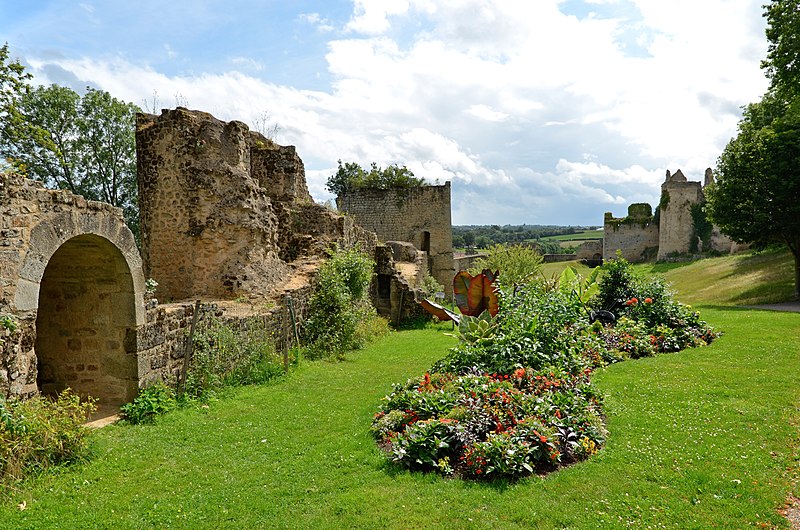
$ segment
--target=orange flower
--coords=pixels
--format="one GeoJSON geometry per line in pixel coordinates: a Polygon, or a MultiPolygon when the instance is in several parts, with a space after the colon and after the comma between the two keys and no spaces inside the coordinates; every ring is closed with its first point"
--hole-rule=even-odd
{"type": "Polygon", "coordinates": [[[653,302],[652,298],[648,297],[644,299],[644,303],[647,304],[652,304],[653,302]]]}
{"type": "Polygon", "coordinates": [[[520,379],[524,377],[526,372],[524,368],[518,368],[520,369],[516,369],[514,373],[514,377],[520,379]]]}

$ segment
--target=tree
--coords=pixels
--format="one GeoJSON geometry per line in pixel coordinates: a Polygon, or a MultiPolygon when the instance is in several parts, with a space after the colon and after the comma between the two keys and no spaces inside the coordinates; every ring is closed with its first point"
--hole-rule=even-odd
{"type": "MultiPolygon", "coordinates": [[[[20,121],[20,116],[17,108],[19,100],[29,89],[29,81],[32,77],[30,73],[26,73],[22,64],[15,60],[10,60],[8,43],[0,47],[0,125],[20,121]]],[[[7,141],[4,135],[4,127],[0,127],[0,147],[7,141]]]]}
{"type": "Polygon", "coordinates": [[[795,298],[800,299],[800,0],[774,0],[764,7],[768,24],[766,32],[769,43],[767,58],[761,64],[771,82],[769,90],[759,102],[748,105],[739,124],[737,136],[728,143],[717,163],[717,181],[707,192],[709,216],[728,235],[739,242],[784,242],[793,254],[795,262],[795,298]]]}
{"type": "Polygon", "coordinates": [[[768,94],[762,101],[748,106],[739,125],[739,133],[725,148],[717,163],[717,181],[707,192],[709,212],[712,221],[720,226],[721,230],[738,242],[781,242],[787,245],[795,258],[795,297],[800,298],[800,98],[796,98],[777,118],[773,116],[783,105],[768,94]]]}
{"type": "Polygon", "coordinates": [[[765,11],[764,15],[767,20],[766,35],[769,43],[767,57],[761,64],[771,82],[771,87],[780,91],[787,89],[796,92],[800,84],[800,0],[774,0],[765,6],[765,11]]]}
{"type": "Polygon", "coordinates": [[[339,159],[337,172],[327,179],[326,188],[333,194],[340,196],[350,190],[363,188],[382,189],[408,188],[428,185],[423,178],[418,178],[405,166],[399,166],[395,164],[391,164],[384,169],[373,162],[368,172],[355,162],[348,162],[343,165],[339,159]]]}
{"type": "Polygon", "coordinates": [[[92,200],[103,201],[123,209],[126,221],[136,236],[139,232],[139,219],[137,202],[135,136],[135,115],[139,110],[138,106],[119,101],[106,92],[88,88],[86,94],[82,97],[69,88],[56,85],[32,87],[17,98],[13,113],[0,124],[0,151],[12,164],[32,178],[43,181],[47,186],[68,190],[92,200]]]}

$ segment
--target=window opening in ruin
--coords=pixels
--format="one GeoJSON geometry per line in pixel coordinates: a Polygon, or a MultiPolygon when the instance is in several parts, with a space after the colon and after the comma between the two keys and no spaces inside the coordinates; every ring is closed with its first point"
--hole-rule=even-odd
{"type": "Polygon", "coordinates": [[[44,395],[53,395],[69,387],[80,395],[98,398],[100,408],[118,406],[135,398],[138,386],[138,371],[136,355],[125,351],[126,334],[135,327],[135,301],[133,281],[129,267],[119,249],[106,239],[95,235],[81,235],[68,240],[53,255],[47,264],[40,284],[36,328],[35,350],[38,361],[37,385],[44,395]]]}
{"type": "Polygon", "coordinates": [[[431,235],[429,231],[423,231],[423,236],[422,245],[420,250],[424,251],[430,254],[431,246],[431,235]]]}
{"type": "Polygon", "coordinates": [[[383,274],[377,274],[377,284],[378,298],[381,300],[389,300],[391,291],[391,276],[383,274]]]}

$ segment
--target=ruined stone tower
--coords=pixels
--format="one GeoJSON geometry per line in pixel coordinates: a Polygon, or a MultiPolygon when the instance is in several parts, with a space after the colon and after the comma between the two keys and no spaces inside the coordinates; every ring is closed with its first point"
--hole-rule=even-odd
{"type": "Polygon", "coordinates": [[[144,114],[137,115],[137,164],[141,210],[142,250],[146,276],[156,279],[162,298],[184,299],[190,296],[231,297],[242,291],[255,292],[266,290],[286,275],[286,266],[279,256],[278,221],[272,199],[311,202],[305,182],[302,164],[293,147],[278,146],[238,121],[223,122],[204,112],[192,111],[179,107],[156,116],[144,114]]]}
{"type": "Polygon", "coordinates": [[[659,230],[659,247],[657,259],[661,260],[673,254],[685,254],[690,251],[694,230],[691,207],[703,201],[701,182],[688,181],[679,168],[672,176],[668,170],[665,181],[661,187],[660,215],[659,230]]]}

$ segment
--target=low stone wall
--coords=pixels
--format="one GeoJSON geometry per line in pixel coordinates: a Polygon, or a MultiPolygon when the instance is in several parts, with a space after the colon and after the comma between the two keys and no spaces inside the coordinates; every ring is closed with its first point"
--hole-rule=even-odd
{"type": "Polygon", "coordinates": [[[543,255],[543,261],[546,263],[560,262],[569,261],[573,261],[577,259],[576,254],[572,253],[573,254],[547,254],[543,255]]]}
{"type": "MultiPolygon", "coordinates": [[[[138,351],[139,387],[144,388],[158,381],[172,386],[176,384],[183,366],[189,333],[195,310],[195,303],[185,302],[152,306],[147,312],[147,323],[128,336],[126,347],[138,351]]],[[[270,308],[256,307],[250,304],[225,301],[201,302],[198,329],[206,325],[209,318],[217,318],[228,323],[235,328],[240,327],[246,321],[257,320],[262,324],[274,342],[276,351],[285,351],[295,344],[293,322],[289,310],[288,298],[291,298],[297,325],[304,321],[310,297],[314,290],[309,285],[285,295],[279,305],[270,308]]]]}

